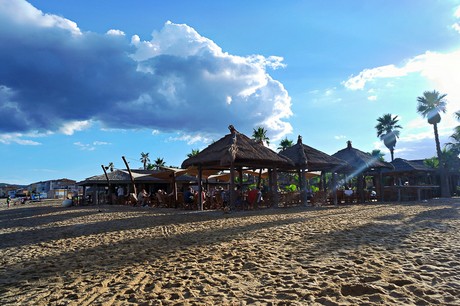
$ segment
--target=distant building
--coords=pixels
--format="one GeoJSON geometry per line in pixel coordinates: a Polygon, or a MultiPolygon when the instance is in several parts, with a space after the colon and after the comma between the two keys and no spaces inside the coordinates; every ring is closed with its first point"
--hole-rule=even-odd
{"type": "Polygon", "coordinates": [[[13,198],[17,195],[15,194],[20,194],[23,189],[21,186],[15,185],[1,185],[0,188],[0,197],[5,197],[9,196],[12,198],[13,198]]]}
{"type": "Polygon", "coordinates": [[[37,182],[29,185],[28,190],[33,194],[40,194],[40,198],[62,199],[67,197],[68,194],[72,194],[75,190],[78,192],[80,188],[76,185],[76,181],[70,179],[65,178],[61,179],[44,181],[37,182]]]}

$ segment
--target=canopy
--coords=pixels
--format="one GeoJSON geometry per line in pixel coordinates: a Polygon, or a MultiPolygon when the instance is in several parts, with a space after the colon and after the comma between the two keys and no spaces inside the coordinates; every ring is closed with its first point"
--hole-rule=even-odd
{"type": "Polygon", "coordinates": [[[302,136],[298,135],[298,140],[296,144],[279,152],[279,154],[290,159],[294,164],[296,169],[306,169],[309,171],[332,171],[335,169],[348,167],[347,162],[338,158],[331,156],[323,152],[302,143],[302,136]]]}
{"type": "MultiPolygon", "coordinates": [[[[339,151],[332,155],[333,157],[338,158],[347,162],[353,169],[354,174],[360,173],[377,168],[383,168],[394,169],[393,165],[390,163],[382,161],[368,153],[359,150],[352,147],[351,141],[347,141],[347,147],[339,151]]],[[[343,172],[350,172],[350,169],[342,167],[337,170],[343,172]]]]}
{"type": "Polygon", "coordinates": [[[234,167],[247,167],[252,169],[289,167],[294,165],[288,158],[279,155],[275,152],[243,134],[238,132],[232,125],[229,125],[230,133],[210,145],[198,154],[187,159],[182,164],[182,168],[187,168],[191,166],[198,167],[205,169],[228,169],[232,163],[234,167]]]}

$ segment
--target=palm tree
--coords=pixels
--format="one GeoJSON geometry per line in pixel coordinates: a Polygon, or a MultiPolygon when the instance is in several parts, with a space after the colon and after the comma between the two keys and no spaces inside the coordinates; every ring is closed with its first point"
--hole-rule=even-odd
{"type": "Polygon", "coordinates": [[[418,104],[417,107],[417,112],[427,119],[429,124],[433,125],[435,140],[437,156],[439,161],[440,168],[441,188],[441,197],[450,197],[449,187],[445,170],[445,164],[442,155],[437,125],[441,120],[440,112],[445,113],[446,111],[446,105],[447,103],[445,99],[446,94],[440,94],[438,91],[435,90],[431,91],[424,91],[423,96],[417,97],[418,104]]]}
{"type": "Polygon", "coordinates": [[[160,167],[164,167],[165,166],[165,162],[163,158],[158,157],[155,161],[154,164],[154,166],[158,171],[160,167]]]}
{"type": "MultiPolygon", "coordinates": [[[[446,143],[446,147],[455,152],[457,152],[457,155],[460,154],[460,125],[454,128],[454,133],[449,137],[454,141],[452,142],[446,143]]],[[[459,111],[455,113],[456,119],[460,121],[460,111],[459,111]]]]}
{"type": "Polygon", "coordinates": [[[142,151],[140,160],[143,164],[143,169],[146,170],[147,170],[147,166],[149,162],[150,164],[149,153],[145,153],[143,152],[142,151]]]}
{"type": "Polygon", "coordinates": [[[423,163],[427,166],[431,168],[436,169],[439,167],[439,162],[437,157],[432,157],[430,158],[424,159],[423,163]]]}
{"type": "Polygon", "coordinates": [[[187,157],[189,157],[189,158],[197,155],[201,152],[200,151],[199,149],[192,149],[192,152],[188,154],[187,153],[187,157]]]}
{"type": "Polygon", "coordinates": [[[110,172],[113,172],[114,170],[114,166],[113,162],[108,162],[110,163],[106,166],[105,167],[106,170],[110,170],[110,172]]]}
{"type": "Polygon", "coordinates": [[[398,122],[398,116],[392,116],[390,113],[382,115],[384,116],[377,118],[378,123],[375,127],[377,130],[377,137],[384,141],[385,146],[389,149],[391,156],[391,161],[395,160],[394,159],[394,150],[397,140],[399,137],[401,126],[397,124],[398,122]]]}
{"type": "Polygon", "coordinates": [[[258,127],[257,129],[253,129],[253,134],[252,136],[255,141],[262,144],[267,143],[265,144],[269,145],[269,139],[266,135],[267,131],[266,129],[262,127],[258,127]]]}
{"type": "Polygon", "coordinates": [[[380,152],[382,151],[378,149],[374,149],[370,154],[376,159],[380,161],[384,161],[384,153],[380,152]]]}
{"type": "Polygon", "coordinates": [[[282,151],[285,150],[285,149],[293,146],[293,140],[291,140],[287,139],[287,137],[284,139],[282,139],[278,148],[278,150],[282,151]]]}

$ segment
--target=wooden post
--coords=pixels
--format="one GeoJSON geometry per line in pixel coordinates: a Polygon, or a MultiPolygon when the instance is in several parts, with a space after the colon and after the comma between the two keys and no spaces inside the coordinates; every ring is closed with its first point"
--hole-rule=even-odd
{"type": "Polygon", "coordinates": [[[333,203],[336,207],[338,205],[337,192],[337,174],[338,173],[334,172],[332,174],[332,185],[333,199],[333,203]]]}
{"type": "Polygon", "coordinates": [[[306,206],[308,205],[307,192],[307,187],[305,175],[305,169],[303,168],[301,169],[299,169],[299,180],[301,201],[301,205],[306,206]]]}
{"type": "Polygon", "coordinates": [[[175,208],[177,208],[178,202],[177,183],[176,180],[176,173],[177,172],[173,171],[172,178],[173,196],[174,200],[174,204],[175,208]]]}
{"type": "MultiPolygon", "coordinates": [[[[126,160],[124,156],[122,156],[122,158],[127,168],[128,172],[129,173],[131,182],[133,186],[134,193],[136,196],[137,198],[137,191],[135,183],[133,178],[132,173],[126,160]]],[[[128,192],[128,197],[129,195],[129,190],[128,192]]]]}
{"type": "Polygon", "coordinates": [[[229,195],[230,205],[230,209],[234,209],[235,207],[235,186],[234,182],[235,176],[234,172],[235,170],[234,163],[232,160],[230,167],[230,186],[229,195]]]}
{"type": "Polygon", "coordinates": [[[112,204],[112,199],[111,184],[109,179],[108,176],[107,172],[104,166],[105,165],[101,165],[102,168],[104,172],[108,185],[108,204],[112,204]]]}
{"type": "Polygon", "coordinates": [[[277,208],[278,208],[279,204],[278,184],[278,175],[277,170],[275,167],[273,170],[273,174],[274,190],[274,194],[273,192],[274,198],[274,207],[277,208]]]}
{"type": "Polygon", "coordinates": [[[200,164],[198,167],[198,207],[199,205],[198,210],[202,211],[203,209],[202,188],[202,167],[200,164]]]}

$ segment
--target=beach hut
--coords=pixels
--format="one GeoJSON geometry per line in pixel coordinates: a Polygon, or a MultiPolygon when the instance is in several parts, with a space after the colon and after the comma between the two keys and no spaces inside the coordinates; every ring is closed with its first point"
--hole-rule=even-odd
{"type": "Polygon", "coordinates": [[[130,189],[131,183],[131,175],[135,182],[139,183],[147,184],[158,183],[164,182],[152,177],[148,177],[148,174],[144,173],[133,172],[130,174],[128,170],[117,169],[112,172],[108,172],[101,175],[95,175],[77,183],[77,185],[83,187],[83,198],[95,204],[104,203],[111,203],[114,201],[108,196],[113,193],[108,189],[114,186],[119,186],[125,189],[125,195],[134,191],[130,189]],[[91,193],[87,195],[87,188],[91,188],[91,193]]]}
{"type": "Polygon", "coordinates": [[[348,162],[349,167],[340,167],[336,170],[351,177],[356,177],[358,182],[357,191],[357,196],[359,201],[364,202],[365,194],[364,187],[364,174],[369,173],[377,174],[379,179],[377,185],[378,189],[380,192],[381,200],[383,200],[383,187],[381,174],[381,170],[386,168],[390,169],[394,169],[393,165],[387,162],[381,161],[375,157],[368,153],[364,152],[352,147],[352,142],[347,140],[347,147],[333,154],[332,156],[348,162]]]}
{"type": "MultiPolygon", "coordinates": [[[[289,158],[295,165],[289,169],[294,169],[299,172],[300,184],[302,197],[302,203],[306,205],[307,204],[306,193],[305,171],[321,171],[323,172],[328,171],[334,173],[338,168],[345,169],[349,168],[349,166],[345,161],[327,154],[321,151],[304,144],[302,141],[302,136],[299,135],[296,144],[281,151],[279,155],[289,158]]],[[[336,205],[336,198],[334,198],[334,202],[336,205]]]]}
{"type": "MultiPolygon", "coordinates": [[[[200,183],[202,180],[202,172],[204,169],[223,170],[230,169],[230,190],[234,190],[234,174],[236,169],[241,175],[243,168],[254,169],[274,169],[275,175],[278,168],[293,166],[293,163],[287,158],[279,155],[275,152],[243,134],[239,132],[231,125],[229,127],[230,133],[213,143],[196,155],[185,160],[182,164],[181,168],[195,167],[199,170],[198,179],[200,183]]],[[[235,203],[234,194],[230,192],[230,200],[232,206],[235,203]]],[[[201,184],[199,184],[199,192],[201,195],[201,184]]],[[[272,185],[270,190],[276,190],[272,185]]],[[[273,201],[277,204],[277,197],[273,201]]],[[[202,209],[202,203],[200,203],[200,209],[202,209]]],[[[275,191],[274,196],[278,194],[275,191]]]]}
{"type": "Polygon", "coordinates": [[[424,160],[407,160],[400,158],[396,158],[391,163],[394,167],[394,169],[383,169],[382,172],[385,184],[384,189],[384,200],[395,200],[399,201],[404,200],[419,200],[432,198],[434,194],[440,195],[440,186],[435,184],[437,180],[436,176],[437,170],[426,165],[425,166],[424,160]]]}

